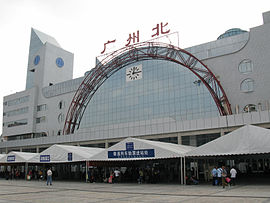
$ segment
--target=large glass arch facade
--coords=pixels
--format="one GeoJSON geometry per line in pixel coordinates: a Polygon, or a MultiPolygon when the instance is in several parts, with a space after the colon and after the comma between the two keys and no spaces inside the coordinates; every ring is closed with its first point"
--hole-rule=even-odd
{"type": "Polygon", "coordinates": [[[148,60],[138,62],[121,69],[108,78],[102,86],[97,91],[89,103],[85,111],[81,121],[80,128],[84,128],[133,122],[150,120],[164,118],[173,121],[177,120],[179,121],[215,117],[220,114],[215,103],[207,88],[203,84],[192,72],[185,67],[169,61],[159,60],[148,60]],[[126,69],[137,65],[142,65],[142,78],[134,81],[126,81],[126,69]]]}

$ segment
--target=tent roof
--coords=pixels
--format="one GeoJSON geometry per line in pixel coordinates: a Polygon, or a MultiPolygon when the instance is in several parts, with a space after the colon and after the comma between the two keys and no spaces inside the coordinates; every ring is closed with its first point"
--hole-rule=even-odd
{"type": "Polygon", "coordinates": [[[42,152],[31,159],[30,158],[29,162],[33,162],[37,163],[41,162],[40,160],[40,156],[45,156],[49,155],[50,157],[50,161],[47,161],[51,163],[68,162],[73,162],[84,161],[88,159],[92,156],[104,150],[105,149],[99,148],[84,147],[65,145],[61,145],[55,144],[50,147],[42,152]],[[72,152],[72,156],[71,160],[68,160],[68,154],[72,152]]]}
{"type": "Polygon", "coordinates": [[[264,153],[270,153],[270,130],[263,128],[255,126],[250,125],[246,125],[226,135],[222,136],[191,151],[186,153],[186,157],[195,156],[214,156],[235,155],[257,154],[264,153]]]}
{"type": "Polygon", "coordinates": [[[183,157],[185,153],[193,149],[194,147],[175,144],[161,142],[157,141],[153,141],[141,139],[133,138],[126,138],[120,142],[101,152],[93,156],[90,160],[93,161],[122,161],[139,160],[156,159],[175,158],[179,157],[183,157]],[[117,154],[118,153],[124,153],[120,156],[109,157],[109,153],[113,154],[113,153],[117,154]],[[128,153],[134,153],[132,152],[141,153],[144,155],[138,155],[132,156],[134,155],[128,155],[128,153]],[[132,142],[132,146],[131,149],[127,149],[127,145],[132,142]],[[154,156],[147,156],[150,151],[150,153],[154,152],[154,156]]]}
{"type": "Polygon", "coordinates": [[[26,162],[33,157],[39,153],[20,152],[12,151],[11,152],[7,154],[0,158],[0,163],[19,163],[26,162]],[[15,158],[13,159],[9,159],[9,158],[13,157],[15,158]]]}

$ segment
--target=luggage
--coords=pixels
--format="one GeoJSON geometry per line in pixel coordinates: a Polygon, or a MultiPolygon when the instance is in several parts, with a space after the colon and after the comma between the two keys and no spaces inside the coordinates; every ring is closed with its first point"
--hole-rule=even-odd
{"type": "Polygon", "coordinates": [[[225,179],[228,184],[231,180],[229,177],[226,177],[225,179]]]}
{"type": "Polygon", "coordinates": [[[113,183],[113,176],[110,176],[108,181],[109,183],[113,183]]]}
{"type": "Polygon", "coordinates": [[[25,176],[27,177],[27,180],[31,180],[31,176],[29,175],[25,176]]]}

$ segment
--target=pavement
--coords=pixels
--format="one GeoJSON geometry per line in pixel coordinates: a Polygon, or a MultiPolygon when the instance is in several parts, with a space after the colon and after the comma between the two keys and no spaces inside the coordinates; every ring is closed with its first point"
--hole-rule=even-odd
{"type": "Polygon", "coordinates": [[[224,203],[222,202],[252,203],[256,202],[265,203],[270,202],[270,184],[244,184],[228,187],[224,189],[220,186],[214,186],[206,184],[194,185],[161,184],[132,184],[120,183],[116,184],[98,183],[70,182],[58,181],[54,181],[52,186],[47,186],[45,181],[6,180],[2,179],[0,181],[0,203],[6,202],[11,203],[47,203],[51,202],[64,203],[81,203],[104,202],[108,203],[147,202],[159,203],[180,202],[191,203],[195,202],[206,203],[213,202],[224,203]]]}

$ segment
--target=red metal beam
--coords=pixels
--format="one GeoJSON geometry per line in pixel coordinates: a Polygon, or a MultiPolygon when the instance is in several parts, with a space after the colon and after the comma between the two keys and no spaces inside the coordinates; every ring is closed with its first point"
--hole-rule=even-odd
{"type": "Polygon", "coordinates": [[[215,102],[219,111],[220,115],[227,115],[232,113],[229,101],[220,83],[210,69],[198,59],[187,51],[169,44],[150,42],[143,42],[127,47],[118,50],[109,55],[96,66],[85,78],[77,90],[70,105],[66,118],[64,127],[63,134],[67,134],[74,133],[75,128],[79,128],[81,119],[87,106],[97,89],[115,72],[128,65],[138,61],[156,59],[170,61],[181,65],[187,68],[199,78],[209,91],[215,102]]]}

